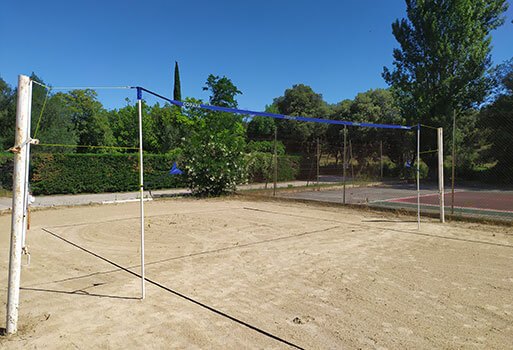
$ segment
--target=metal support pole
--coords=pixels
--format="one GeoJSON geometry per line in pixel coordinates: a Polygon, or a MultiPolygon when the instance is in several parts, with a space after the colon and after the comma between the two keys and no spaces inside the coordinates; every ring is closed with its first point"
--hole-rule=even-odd
{"type": "Polygon", "coordinates": [[[453,110],[453,132],[452,139],[453,137],[452,144],[452,164],[451,185],[451,215],[455,214],[454,213],[454,198],[455,176],[455,156],[456,140],[455,142],[456,136],[456,112],[457,111],[453,110]]]}
{"type": "MultiPolygon", "coordinates": [[[[24,218],[22,238],[22,252],[28,254],[28,250],[26,248],[26,233],[28,229],[29,224],[28,220],[29,216],[28,208],[29,204],[29,180],[30,158],[30,143],[31,142],[27,143],[25,153],[26,151],[25,176],[25,180],[24,184],[25,186],[24,205],[23,203],[24,211],[24,218]]],[[[29,120],[26,131],[26,136],[25,140],[30,139],[31,125],[31,118],[32,96],[33,83],[30,79],[29,94],[29,108],[28,110],[29,120]]]]}
{"type": "Polygon", "coordinates": [[[382,181],[383,177],[383,144],[381,139],[380,144],[380,178],[382,181]]]}
{"type": "Polygon", "coordinates": [[[344,126],[344,137],[343,156],[343,204],[346,204],[346,167],[347,163],[346,154],[346,150],[347,132],[347,128],[345,124],[344,126]]]}
{"type": "Polygon", "coordinates": [[[140,216],[141,238],[141,295],[141,299],[145,299],[145,279],[144,244],[144,207],[143,200],[144,190],[143,183],[144,185],[143,166],[143,147],[142,124],[142,90],[137,87],[138,108],[139,118],[139,143],[140,165],[140,216]]]}
{"type": "Polygon", "coordinates": [[[317,190],[320,191],[319,183],[320,169],[320,149],[319,138],[317,138],[317,173],[317,190]]]}
{"type": "Polygon", "coordinates": [[[420,230],[420,124],[418,124],[417,131],[417,202],[418,230],[420,230]]]}
{"type": "Polygon", "coordinates": [[[273,196],[276,196],[277,180],[277,127],[275,127],[274,147],[274,162],[273,181],[273,196]]]}
{"type": "Polygon", "coordinates": [[[355,182],[354,171],[353,158],[352,147],[351,138],[349,141],[349,157],[351,165],[351,181],[355,182]]]}
{"type": "Polygon", "coordinates": [[[445,223],[444,197],[444,180],[443,157],[443,128],[438,128],[437,132],[438,140],[438,171],[439,193],[440,219],[441,223],[445,223]]]}
{"type": "Polygon", "coordinates": [[[27,157],[26,147],[28,147],[28,142],[26,142],[27,129],[30,122],[30,77],[19,74],[18,80],[16,123],[15,146],[23,145],[14,154],[13,191],[10,251],[9,268],[7,305],[6,330],[7,334],[17,333],[18,312],[20,287],[21,267],[22,241],[24,218],[24,212],[25,186],[24,182],[27,157]]]}

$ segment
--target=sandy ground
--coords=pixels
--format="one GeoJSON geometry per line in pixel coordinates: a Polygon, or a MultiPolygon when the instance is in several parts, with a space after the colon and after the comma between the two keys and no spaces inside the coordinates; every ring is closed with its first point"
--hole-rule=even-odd
{"type": "MultiPolygon", "coordinates": [[[[99,258],[104,258],[136,273],[140,273],[138,203],[131,203],[34,211],[28,240],[32,259],[30,266],[23,268],[18,335],[0,338],[1,349],[152,349],[242,349],[284,349],[296,347],[310,349],[414,349],[449,348],[504,349],[513,348],[513,233],[512,227],[498,227],[464,223],[441,224],[435,221],[424,222],[419,233],[411,217],[297,203],[255,201],[242,199],[195,200],[191,199],[167,199],[146,203],[146,263],[146,300],[139,300],[141,279],[99,258]],[[93,255],[56,237],[61,237],[97,255],[93,255]]],[[[0,326],[4,326],[7,280],[10,216],[4,214],[0,219],[0,273],[1,291],[0,326]]]]}

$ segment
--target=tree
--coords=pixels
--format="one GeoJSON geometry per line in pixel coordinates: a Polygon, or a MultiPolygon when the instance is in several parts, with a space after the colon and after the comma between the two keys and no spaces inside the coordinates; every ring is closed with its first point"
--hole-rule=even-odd
{"type": "Polygon", "coordinates": [[[150,108],[150,115],[153,122],[154,131],[153,132],[155,138],[158,146],[156,152],[161,153],[167,153],[183,146],[183,141],[188,135],[188,131],[194,124],[194,122],[182,113],[182,109],[176,106],[167,104],[161,107],[157,104],[150,108]]]}
{"type": "MultiPolygon", "coordinates": [[[[458,113],[475,107],[484,100],[491,87],[491,83],[486,74],[491,64],[490,53],[491,31],[505,22],[503,14],[508,6],[505,0],[484,0],[480,1],[468,0],[406,0],[408,20],[404,19],[398,20],[392,24],[392,33],[400,45],[400,49],[394,49],[393,54],[395,67],[393,71],[384,66],[383,76],[386,82],[395,89],[408,124],[421,123],[444,127],[446,131],[451,129],[453,113],[458,113]]],[[[430,149],[436,148],[436,140],[423,139],[422,149],[430,149]]],[[[435,156],[430,158],[430,163],[434,164],[435,156]]]]}
{"type": "MultiPolygon", "coordinates": [[[[123,108],[107,112],[108,116],[108,121],[112,131],[113,143],[115,146],[126,147],[139,147],[139,142],[138,109],[137,105],[132,105],[128,104],[123,108]]],[[[160,151],[159,139],[156,135],[156,132],[160,132],[164,130],[157,130],[157,126],[156,115],[161,108],[158,103],[152,107],[148,106],[145,100],[142,100],[142,114],[143,148],[144,152],[155,153],[160,151]]],[[[136,150],[128,150],[126,152],[132,153],[136,150]]]]}
{"type": "MultiPolygon", "coordinates": [[[[274,118],[259,116],[254,116],[249,122],[247,126],[247,135],[248,139],[258,141],[266,140],[270,140],[274,138],[274,134],[276,125],[274,118]]],[[[270,106],[266,106],[265,112],[269,113],[280,114],[275,104],[270,106]]]]}
{"type": "Polygon", "coordinates": [[[177,61],[175,61],[174,81],[174,85],[173,100],[180,101],[181,101],[181,88],[180,81],[179,70],[177,61]]]}
{"type": "MultiPolygon", "coordinates": [[[[381,143],[383,147],[383,154],[389,157],[395,165],[399,165],[404,163],[405,154],[409,151],[413,152],[414,147],[409,143],[408,133],[403,130],[349,126],[347,130],[347,139],[351,141],[353,158],[357,160],[359,165],[363,165],[369,160],[378,159],[381,143]]],[[[336,106],[332,115],[331,119],[363,123],[387,124],[404,125],[405,121],[401,114],[399,109],[395,102],[393,94],[390,90],[378,89],[372,89],[364,93],[360,93],[352,100],[344,100],[336,106]]],[[[343,143],[343,127],[339,125],[330,125],[327,133],[330,152],[336,156],[339,151],[342,155],[343,143]]]]}
{"type": "Polygon", "coordinates": [[[12,89],[0,76],[0,146],[0,150],[3,151],[13,146],[14,146],[15,125],[16,117],[16,94],[14,89],[12,89]]]}
{"type": "Polygon", "coordinates": [[[479,115],[479,126],[484,132],[488,146],[484,148],[483,157],[484,162],[490,164],[495,164],[487,176],[488,180],[498,181],[504,183],[513,184],[513,158],[510,151],[513,147],[513,58],[500,65],[495,69],[495,80],[499,85],[497,91],[499,92],[492,103],[482,108],[479,115]]]}
{"type": "Polygon", "coordinates": [[[209,99],[211,104],[217,106],[233,108],[237,108],[238,104],[236,100],[236,95],[243,93],[237,89],[237,88],[231,81],[231,80],[223,76],[222,78],[210,74],[206,82],[206,86],[202,89],[206,91],[210,90],[211,94],[209,99]]]}
{"type": "MultiPolygon", "coordinates": [[[[49,96],[40,121],[37,135],[35,135],[35,128],[32,126],[32,134],[42,143],[66,145],[72,146],[77,144],[78,139],[71,121],[71,112],[67,107],[62,92],[49,96]]],[[[40,146],[31,148],[31,152],[60,153],[74,153],[76,148],[63,146],[40,146]]],[[[37,126],[38,118],[40,114],[41,102],[37,102],[33,93],[33,119],[32,124],[37,126]]],[[[36,88],[35,84],[32,88],[36,88]]]]}
{"type": "MultiPolygon", "coordinates": [[[[31,135],[36,137],[41,143],[67,145],[71,146],[77,144],[78,138],[75,132],[70,110],[67,106],[63,93],[53,94],[41,85],[33,84],[32,89],[32,106],[31,135]]],[[[32,152],[61,153],[73,153],[76,148],[63,146],[40,146],[31,148],[32,152]]],[[[44,81],[34,73],[32,73],[31,79],[44,85],[44,81]]]]}
{"type": "MultiPolygon", "coordinates": [[[[327,104],[323,99],[321,94],[315,93],[311,87],[303,84],[298,84],[285,91],[284,95],[275,99],[273,103],[281,114],[318,118],[326,118],[329,114],[329,108],[327,104]]],[[[316,138],[324,136],[328,125],[316,123],[277,119],[276,123],[278,130],[278,136],[286,145],[288,152],[308,151],[316,140],[316,138]]]]}
{"type": "MultiPolygon", "coordinates": [[[[185,108],[184,114],[194,121],[194,126],[190,132],[190,136],[186,138],[183,153],[183,157],[186,164],[185,169],[185,176],[189,187],[194,194],[202,196],[217,196],[235,189],[237,184],[246,180],[246,169],[244,155],[245,142],[244,137],[244,128],[242,122],[242,116],[230,113],[220,112],[205,112],[196,108],[185,108]]],[[[215,105],[233,108],[237,107],[236,95],[241,93],[229,78],[210,75],[207,80],[205,89],[211,91],[210,103],[215,105]]],[[[196,103],[202,101],[190,101],[196,103]]]]}
{"type": "MultiPolygon", "coordinates": [[[[114,138],[109,123],[108,113],[104,110],[102,105],[97,99],[97,94],[94,90],[88,89],[83,90],[73,90],[67,93],[61,95],[67,107],[71,114],[71,119],[80,145],[95,146],[112,146],[114,142],[114,138]]],[[[92,148],[81,148],[76,151],[83,153],[88,152],[102,152],[92,148]]]]}

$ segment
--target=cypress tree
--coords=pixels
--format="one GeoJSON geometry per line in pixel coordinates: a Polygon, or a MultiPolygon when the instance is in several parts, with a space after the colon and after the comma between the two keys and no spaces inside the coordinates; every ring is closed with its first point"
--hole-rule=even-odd
{"type": "Polygon", "coordinates": [[[181,90],[180,81],[179,70],[177,61],[175,61],[175,65],[174,82],[174,88],[173,99],[179,101],[181,100],[181,90]]]}

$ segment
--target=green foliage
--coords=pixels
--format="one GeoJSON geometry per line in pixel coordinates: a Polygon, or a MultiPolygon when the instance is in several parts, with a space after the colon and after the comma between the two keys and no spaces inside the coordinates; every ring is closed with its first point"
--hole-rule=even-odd
{"type": "Polygon", "coordinates": [[[255,151],[247,154],[246,161],[248,172],[248,182],[250,183],[273,182],[273,154],[262,152],[255,151]]]}
{"type": "MultiPolygon", "coordinates": [[[[63,100],[67,108],[71,114],[71,120],[74,126],[74,129],[78,137],[80,145],[111,146],[114,144],[114,137],[111,129],[109,125],[108,114],[103,108],[101,103],[97,99],[97,94],[94,90],[88,89],[83,90],[73,90],[68,93],[61,93],[60,96],[63,100]]],[[[104,150],[99,150],[83,148],[79,148],[78,152],[101,152],[104,150]]]]}
{"type": "MultiPolygon", "coordinates": [[[[186,112],[194,122],[194,126],[189,130],[189,134],[184,142],[183,155],[186,163],[185,172],[188,186],[194,194],[201,196],[217,196],[236,189],[236,184],[245,182],[247,178],[244,154],[245,145],[244,130],[241,116],[228,113],[216,112],[206,113],[197,109],[191,109],[186,112]]],[[[210,75],[207,80],[205,89],[211,92],[210,101],[213,105],[236,108],[237,104],[235,97],[240,92],[227,77],[220,78],[210,75]]]]}
{"type": "MultiPolygon", "coordinates": [[[[274,141],[254,141],[252,140],[247,143],[246,147],[246,151],[249,153],[254,152],[265,152],[273,154],[274,152],[274,141]]],[[[276,144],[277,148],[277,154],[282,156],[285,152],[285,148],[284,144],[280,141],[279,140],[276,144]]]]}
{"type": "Polygon", "coordinates": [[[215,106],[237,108],[236,95],[242,94],[231,81],[231,80],[225,77],[220,78],[219,76],[215,76],[211,74],[207,79],[206,85],[203,89],[211,92],[210,100],[210,104],[215,106]]]}
{"type": "Polygon", "coordinates": [[[193,135],[188,138],[183,151],[183,155],[186,165],[184,171],[188,186],[195,195],[204,196],[217,196],[235,190],[237,184],[245,181],[247,177],[243,151],[245,146],[244,139],[242,135],[242,125],[238,129],[224,130],[216,130],[207,126],[196,131],[193,135]]]}
{"type": "MultiPolygon", "coordinates": [[[[326,118],[329,114],[330,110],[326,102],[322,100],[322,95],[314,92],[311,87],[303,84],[293,85],[292,89],[287,89],[282,97],[275,98],[274,103],[280,114],[318,118],[326,118]]],[[[275,122],[278,129],[278,137],[283,140],[291,140],[285,144],[288,153],[295,153],[301,150],[309,150],[316,141],[317,137],[324,137],[328,125],[316,123],[277,119],[275,122]]]]}
{"type": "Polygon", "coordinates": [[[0,151],[6,150],[14,145],[14,134],[15,124],[16,116],[15,118],[16,110],[15,112],[16,104],[16,95],[14,90],[0,77],[0,151]]]}
{"type": "MultiPolygon", "coordinates": [[[[249,122],[247,126],[247,135],[248,139],[257,141],[265,139],[269,140],[274,138],[275,126],[276,128],[275,120],[274,118],[259,116],[255,116],[249,122]]],[[[274,109],[266,105],[266,112],[271,113],[278,113],[278,111],[272,112],[270,111],[274,109]]]]}
{"type": "MultiPolygon", "coordinates": [[[[403,174],[404,178],[412,182],[416,181],[417,171],[417,162],[415,162],[409,167],[406,166],[406,164],[403,165],[401,173],[403,174]]],[[[419,175],[421,180],[427,178],[428,176],[429,168],[427,164],[421,160],[419,168],[419,175]]]]}
{"type": "MultiPolygon", "coordinates": [[[[45,154],[39,153],[33,155],[31,161],[31,188],[34,194],[66,194],[113,192],[135,191],[139,189],[139,154],[45,154]]],[[[148,182],[161,176],[170,170],[174,161],[178,160],[179,154],[170,155],[145,155],[144,164],[145,181],[148,182]]],[[[152,184],[152,189],[163,188],[182,187],[184,184],[182,175],[167,177],[157,183],[152,184]]]]}
{"type": "Polygon", "coordinates": [[[513,58],[499,67],[496,79],[500,84],[500,90],[502,93],[498,94],[492,103],[482,108],[479,117],[478,125],[484,136],[488,147],[483,147],[481,154],[482,163],[494,164],[494,166],[487,171],[487,179],[494,179],[500,183],[506,183],[513,184],[513,158],[511,150],[513,149],[513,58]]]}
{"type": "MultiPolygon", "coordinates": [[[[272,182],[274,174],[274,159],[273,154],[262,152],[252,152],[247,155],[246,160],[248,171],[248,180],[250,183],[265,182],[272,182]]],[[[296,180],[299,174],[301,158],[300,156],[286,155],[279,155],[277,159],[277,181],[289,181],[296,180]]]]}
{"type": "Polygon", "coordinates": [[[13,160],[14,158],[12,153],[0,153],[0,189],[12,190],[13,172],[13,160]]]}
{"type": "MultiPolygon", "coordinates": [[[[508,7],[506,0],[485,0],[481,1],[467,0],[448,0],[430,1],[406,0],[408,19],[397,20],[392,26],[393,34],[400,45],[400,49],[394,49],[393,53],[395,69],[391,71],[385,67],[383,74],[385,81],[393,87],[408,124],[421,123],[434,126],[441,126],[447,131],[452,129],[453,111],[459,112],[474,108],[482,102],[492,87],[492,82],[486,74],[491,64],[490,55],[491,31],[504,23],[503,13],[508,7]]],[[[436,140],[423,138],[421,149],[432,149],[436,147],[436,140]]],[[[436,163],[435,157],[425,158],[431,166],[436,163]]],[[[450,134],[446,132],[446,144],[449,144],[450,134]]]]}
{"type": "Polygon", "coordinates": [[[417,121],[445,126],[449,125],[452,110],[458,108],[467,109],[482,101],[491,85],[485,74],[490,65],[490,32],[505,22],[502,14],[508,6],[505,0],[488,0],[482,1],[464,0],[456,1],[452,0],[426,1],[406,0],[408,19],[397,20],[392,26],[393,33],[401,47],[393,52],[395,69],[392,73],[385,66],[383,76],[388,83],[392,85],[401,98],[405,112],[417,112],[410,115],[408,122],[412,124],[417,121]]]}
{"type": "MultiPolygon", "coordinates": [[[[358,94],[353,101],[347,100],[342,102],[334,111],[333,119],[357,122],[364,122],[380,124],[389,124],[404,125],[406,121],[401,115],[400,110],[395,103],[393,95],[390,90],[378,89],[372,89],[366,92],[358,94]]],[[[347,127],[347,139],[352,141],[353,149],[353,157],[357,159],[362,159],[371,150],[379,150],[381,141],[383,145],[383,153],[390,157],[394,163],[399,163],[404,161],[404,155],[406,150],[414,148],[416,141],[412,138],[412,134],[402,130],[375,128],[347,127]]],[[[329,140],[333,144],[333,148],[339,149],[343,149],[343,127],[336,125],[330,125],[328,132],[329,140]]]]}

